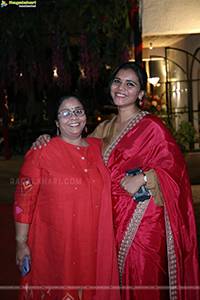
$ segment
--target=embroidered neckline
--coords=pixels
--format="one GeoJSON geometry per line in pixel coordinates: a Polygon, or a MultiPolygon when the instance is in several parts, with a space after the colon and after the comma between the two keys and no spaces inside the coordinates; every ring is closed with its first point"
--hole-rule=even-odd
{"type": "Polygon", "coordinates": [[[116,146],[126,133],[138,123],[142,118],[148,114],[148,112],[146,111],[139,111],[138,114],[133,117],[121,132],[116,138],[113,142],[108,148],[105,153],[103,157],[104,162],[107,167],[107,165],[108,161],[111,153],[116,146]]]}

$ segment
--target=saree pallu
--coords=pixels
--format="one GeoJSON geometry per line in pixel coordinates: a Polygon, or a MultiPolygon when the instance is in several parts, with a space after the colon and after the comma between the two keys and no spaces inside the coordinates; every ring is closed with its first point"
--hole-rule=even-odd
{"type": "Polygon", "coordinates": [[[146,112],[139,112],[137,116],[133,118],[117,138],[112,143],[104,154],[104,161],[111,173],[113,210],[120,276],[122,299],[163,299],[171,299],[188,300],[199,299],[199,270],[196,228],[190,182],[184,158],[175,140],[170,132],[159,118],[146,112]],[[144,172],[150,169],[154,169],[159,181],[164,201],[164,207],[154,205],[153,197],[137,204],[120,186],[120,179],[125,176],[126,171],[140,166],[144,172]]]}

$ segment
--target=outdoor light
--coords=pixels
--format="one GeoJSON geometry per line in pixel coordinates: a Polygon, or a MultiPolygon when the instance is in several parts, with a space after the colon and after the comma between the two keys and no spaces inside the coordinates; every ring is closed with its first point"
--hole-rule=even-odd
{"type": "Polygon", "coordinates": [[[55,69],[53,71],[53,77],[57,78],[58,76],[57,71],[57,67],[55,67],[55,69]]]}

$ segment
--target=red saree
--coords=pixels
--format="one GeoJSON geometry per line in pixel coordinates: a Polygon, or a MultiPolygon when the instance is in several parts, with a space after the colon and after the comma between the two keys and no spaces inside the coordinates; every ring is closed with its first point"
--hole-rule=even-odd
{"type": "Polygon", "coordinates": [[[15,194],[14,215],[15,221],[23,223],[31,223],[29,233],[28,242],[31,252],[31,272],[21,279],[21,285],[25,288],[20,291],[19,299],[82,300],[111,300],[120,300],[119,283],[119,277],[113,227],[111,198],[109,173],[106,168],[101,156],[101,141],[93,138],[86,139],[90,147],[80,147],[66,143],[66,142],[57,137],[52,139],[48,146],[36,151],[30,150],[26,156],[20,173],[18,185],[15,194]]]}
{"type": "Polygon", "coordinates": [[[160,299],[164,300],[171,299],[188,300],[199,299],[199,271],[197,241],[196,229],[191,190],[189,178],[184,158],[178,146],[171,133],[158,117],[141,111],[137,116],[133,118],[104,154],[104,161],[111,173],[113,211],[118,255],[118,262],[122,292],[122,298],[128,300],[152,299],[156,300],[160,299]],[[136,204],[133,200],[120,186],[120,179],[125,176],[126,171],[139,167],[144,171],[154,169],[159,181],[165,203],[164,207],[156,206],[152,199],[136,204]]]}

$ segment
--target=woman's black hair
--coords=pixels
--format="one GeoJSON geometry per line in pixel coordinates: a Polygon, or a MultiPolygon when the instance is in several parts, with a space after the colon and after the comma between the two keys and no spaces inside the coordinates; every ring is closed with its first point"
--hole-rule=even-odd
{"type": "Polygon", "coordinates": [[[84,101],[76,94],[72,92],[67,92],[69,93],[66,93],[60,96],[58,100],[54,103],[53,112],[53,117],[55,121],[58,121],[58,115],[59,109],[63,101],[72,97],[78,100],[85,110],[86,108],[84,101]]]}
{"type": "Polygon", "coordinates": [[[135,62],[127,62],[122,64],[121,64],[114,72],[112,76],[111,80],[108,87],[108,92],[111,98],[111,103],[115,105],[111,96],[110,89],[115,77],[116,77],[117,73],[122,69],[125,70],[130,69],[133,71],[134,71],[138,78],[140,85],[140,90],[146,90],[147,80],[147,74],[145,70],[142,66],[135,62]]]}

